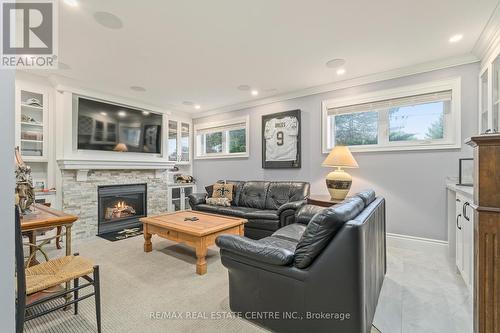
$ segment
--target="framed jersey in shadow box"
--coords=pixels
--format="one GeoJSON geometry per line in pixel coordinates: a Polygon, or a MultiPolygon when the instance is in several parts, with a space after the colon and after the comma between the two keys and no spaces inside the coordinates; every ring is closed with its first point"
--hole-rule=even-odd
{"type": "Polygon", "coordinates": [[[293,110],[291,111],[276,113],[262,116],[262,167],[266,169],[279,168],[301,168],[301,123],[300,110],[293,110]]]}

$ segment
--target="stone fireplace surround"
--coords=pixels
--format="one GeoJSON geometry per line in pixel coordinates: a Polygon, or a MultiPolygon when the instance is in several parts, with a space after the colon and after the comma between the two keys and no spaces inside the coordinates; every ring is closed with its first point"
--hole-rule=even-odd
{"type": "Polygon", "coordinates": [[[98,186],[107,185],[113,185],[147,183],[147,209],[148,215],[153,215],[167,210],[167,181],[168,179],[166,170],[144,169],[133,170],[129,169],[125,170],[114,170],[98,169],[89,171],[85,180],[77,180],[78,170],[72,169],[61,169],[62,177],[62,208],[64,212],[78,216],[79,220],[73,225],[73,239],[84,239],[94,237],[98,232],[98,186]]]}

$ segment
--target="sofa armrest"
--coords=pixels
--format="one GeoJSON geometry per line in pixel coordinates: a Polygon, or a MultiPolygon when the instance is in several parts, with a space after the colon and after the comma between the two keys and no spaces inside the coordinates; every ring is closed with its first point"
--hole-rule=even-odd
{"type": "Polygon", "coordinates": [[[283,248],[277,247],[267,244],[263,244],[256,240],[234,235],[222,235],[216,238],[216,245],[223,250],[235,253],[241,256],[245,257],[268,264],[282,266],[288,266],[293,262],[294,256],[294,252],[283,248]]]}
{"type": "Polygon", "coordinates": [[[277,210],[278,217],[283,212],[286,210],[297,210],[301,207],[306,204],[306,200],[300,200],[298,201],[292,201],[284,204],[280,206],[277,210]]]}
{"type": "Polygon", "coordinates": [[[189,201],[191,208],[193,208],[197,205],[206,203],[206,199],[207,195],[206,193],[194,193],[187,196],[189,197],[189,201]]]}

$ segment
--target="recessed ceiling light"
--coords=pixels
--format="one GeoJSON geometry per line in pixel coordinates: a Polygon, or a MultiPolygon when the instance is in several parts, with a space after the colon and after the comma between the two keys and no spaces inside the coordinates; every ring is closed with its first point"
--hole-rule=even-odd
{"type": "Polygon", "coordinates": [[[256,90],[252,90],[251,93],[252,96],[256,96],[260,93],[256,90]]]}
{"type": "Polygon", "coordinates": [[[96,22],[105,27],[111,29],[120,29],[123,27],[123,23],[121,19],[115,15],[108,12],[104,12],[100,11],[94,13],[93,16],[96,22]]]}
{"type": "Polygon", "coordinates": [[[251,89],[252,88],[248,85],[239,85],[237,88],[238,90],[243,91],[247,91],[251,89]]]}
{"type": "Polygon", "coordinates": [[[458,34],[454,35],[449,38],[449,42],[451,43],[455,43],[461,40],[462,40],[463,36],[462,34],[458,34]]]}
{"type": "Polygon", "coordinates": [[[125,117],[126,116],[126,112],[124,111],[119,111],[118,114],[120,117],[125,117]]]}
{"type": "Polygon", "coordinates": [[[340,68],[336,71],[337,75],[341,75],[345,74],[346,70],[344,68],[340,68]]]}
{"type": "Polygon", "coordinates": [[[194,103],[191,101],[183,101],[182,104],[186,106],[192,106],[194,103]]]}
{"type": "Polygon", "coordinates": [[[197,104],[193,106],[195,107],[194,108],[198,110],[199,109],[202,107],[198,104],[197,104]]]}
{"type": "Polygon", "coordinates": [[[147,111],[143,111],[143,113],[142,111],[143,115],[148,115],[151,113],[147,111]]]}
{"type": "Polygon", "coordinates": [[[336,58],[338,59],[333,59],[326,62],[326,67],[331,68],[338,68],[344,65],[345,65],[346,61],[344,59],[336,58]]]}
{"type": "Polygon", "coordinates": [[[134,91],[140,92],[144,92],[147,90],[144,87],[140,86],[131,86],[130,89],[134,91]]]}
{"type": "Polygon", "coordinates": [[[105,112],[100,112],[101,115],[106,116],[107,116],[107,113],[105,112]]]}
{"type": "Polygon", "coordinates": [[[78,5],[78,4],[77,0],[64,0],[64,2],[68,5],[72,7],[77,7],[78,5]]]}

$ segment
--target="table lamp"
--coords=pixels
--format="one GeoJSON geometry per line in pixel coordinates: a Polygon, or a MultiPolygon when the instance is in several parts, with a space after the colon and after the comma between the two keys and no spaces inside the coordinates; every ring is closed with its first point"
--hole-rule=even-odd
{"type": "Polygon", "coordinates": [[[343,200],[347,195],[350,189],[352,182],[352,178],[348,173],[343,170],[343,168],[358,168],[358,164],[352,155],[348,147],[344,146],[335,146],[324,161],[323,160],[322,166],[327,167],[335,167],[337,169],[329,173],[326,178],[326,184],[332,200],[343,200]]]}

